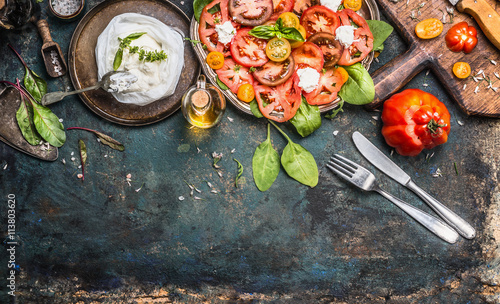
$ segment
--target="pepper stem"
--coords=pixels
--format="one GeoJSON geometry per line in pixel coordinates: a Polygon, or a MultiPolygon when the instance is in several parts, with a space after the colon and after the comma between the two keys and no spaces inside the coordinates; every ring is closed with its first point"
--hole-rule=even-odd
{"type": "Polygon", "coordinates": [[[438,129],[438,128],[442,128],[447,126],[447,124],[440,124],[433,119],[431,119],[431,120],[427,125],[427,127],[431,133],[432,134],[436,134],[438,129]]]}

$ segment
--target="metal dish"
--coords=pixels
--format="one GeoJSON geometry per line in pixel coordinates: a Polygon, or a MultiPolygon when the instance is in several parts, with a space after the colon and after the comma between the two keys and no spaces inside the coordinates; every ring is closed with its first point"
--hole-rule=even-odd
{"type": "MultiPolygon", "coordinates": [[[[93,85],[97,82],[97,66],[95,58],[95,48],[98,37],[113,18],[120,14],[133,12],[153,17],[176,29],[186,38],[189,34],[189,19],[178,7],[166,0],[110,0],[101,3],[90,10],[79,23],[72,37],[69,49],[69,69],[72,82],[76,90],[93,85]]],[[[182,72],[174,94],[168,97],[160,99],[150,104],[143,106],[124,104],[117,101],[111,94],[101,90],[91,91],[79,94],[84,103],[94,112],[105,119],[122,125],[137,126],[145,125],[157,122],[171,115],[181,107],[181,98],[185,91],[196,82],[201,70],[200,65],[190,44],[186,40],[184,51],[184,68],[182,72]]]]}
{"type": "MultiPolygon", "coordinates": [[[[213,85],[217,86],[216,74],[214,70],[209,67],[205,62],[208,52],[204,50],[201,43],[197,43],[194,47],[195,52],[201,63],[203,71],[207,76],[209,80],[213,85]]],[[[365,0],[362,9],[357,13],[363,17],[363,18],[373,20],[380,20],[380,14],[377,6],[374,0],[365,0]]],[[[252,114],[249,104],[239,100],[235,94],[229,90],[222,90],[223,93],[233,105],[242,111],[248,114],[252,114]]],[[[200,40],[199,37],[198,28],[199,24],[193,16],[191,22],[190,33],[192,40],[200,40]]],[[[337,98],[336,100],[329,104],[319,106],[320,112],[323,113],[335,108],[341,99],[337,98]]],[[[362,62],[363,66],[368,70],[374,57],[373,51],[362,62]]]]}

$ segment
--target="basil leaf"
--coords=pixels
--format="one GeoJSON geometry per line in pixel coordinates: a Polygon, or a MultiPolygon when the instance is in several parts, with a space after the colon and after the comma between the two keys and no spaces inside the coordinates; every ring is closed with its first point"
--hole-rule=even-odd
{"type": "Polygon", "coordinates": [[[36,101],[40,102],[42,98],[47,92],[47,85],[45,81],[45,80],[40,77],[26,66],[25,67],[25,71],[24,84],[26,89],[32,96],[36,101]]]}
{"type": "Polygon", "coordinates": [[[261,25],[263,26],[258,26],[249,31],[249,34],[255,37],[262,39],[270,39],[276,36],[276,31],[275,31],[273,26],[261,25]]]}
{"type": "Polygon", "coordinates": [[[320,107],[309,105],[305,98],[302,95],[302,101],[300,106],[295,115],[289,120],[295,127],[298,133],[303,137],[305,137],[311,134],[321,126],[321,116],[319,108],[320,107]]]}
{"type": "Polygon", "coordinates": [[[85,165],[87,158],[87,149],[85,144],[83,140],[80,139],[79,142],[80,155],[81,159],[82,173],[82,182],[84,179],[84,171],[85,165]]]}
{"type": "Polygon", "coordinates": [[[361,63],[358,62],[350,66],[344,66],[343,68],[348,72],[349,76],[348,80],[346,82],[342,87],[338,94],[345,102],[356,105],[362,105],[367,104],[373,101],[375,96],[375,91],[374,87],[373,80],[368,72],[361,63]]]}
{"type": "Polygon", "coordinates": [[[258,103],[256,99],[253,99],[250,103],[250,108],[252,113],[256,118],[260,118],[264,117],[259,108],[258,103]]]}
{"type": "Polygon", "coordinates": [[[124,39],[131,40],[135,40],[139,38],[143,35],[147,33],[145,32],[135,32],[137,33],[133,33],[124,38],[124,39]]]}
{"type": "Polygon", "coordinates": [[[197,21],[199,22],[200,17],[204,7],[212,2],[212,0],[194,0],[193,3],[193,5],[194,15],[197,21]]]}
{"type": "Polygon", "coordinates": [[[295,143],[278,127],[271,121],[270,121],[281,133],[288,141],[287,145],[284,149],[281,156],[281,164],[289,176],[301,183],[314,188],[318,183],[319,175],[317,165],[312,154],[306,149],[300,145],[295,143]]]}
{"type": "Polygon", "coordinates": [[[233,160],[237,163],[238,167],[238,171],[237,175],[235,179],[235,187],[238,187],[238,182],[243,173],[243,168],[244,170],[243,166],[237,159],[233,158],[233,160]]]}
{"type": "Polygon", "coordinates": [[[214,14],[221,11],[220,4],[221,3],[218,3],[216,4],[206,11],[209,13],[213,15],[214,14]]]}
{"type": "Polygon", "coordinates": [[[305,40],[304,38],[298,30],[292,27],[286,27],[281,31],[283,35],[283,38],[299,41],[304,42],[305,40]]]}
{"type": "Polygon", "coordinates": [[[253,173],[254,181],[257,187],[261,191],[265,191],[269,189],[272,185],[276,179],[279,173],[280,167],[280,158],[278,153],[272,146],[270,138],[270,126],[268,123],[267,139],[258,146],[255,151],[252,160],[252,169],[253,173]]]}
{"type": "Polygon", "coordinates": [[[123,53],[123,49],[121,48],[119,48],[116,53],[115,56],[113,63],[113,67],[114,71],[118,70],[122,62],[123,53]]]}
{"type": "Polygon", "coordinates": [[[57,116],[48,108],[35,102],[32,102],[33,109],[34,115],[34,122],[36,129],[43,139],[53,146],[57,147],[61,147],[65,143],[66,139],[66,135],[64,129],[64,127],[57,116]]]}
{"type": "Polygon", "coordinates": [[[274,28],[278,31],[281,31],[283,28],[283,22],[281,18],[278,18],[275,23],[275,24],[274,28]]]}
{"type": "Polygon", "coordinates": [[[21,103],[19,108],[16,113],[16,117],[17,123],[20,129],[23,136],[29,144],[34,145],[38,145],[42,139],[37,131],[33,121],[33,107],[31,103],[27,102],[23,94],[19,94],[21,95],[21,103]]]}
{"type": "Polygon", "coordinates": [[[393,31],[393,27],[389,24],[383,21],[375,20],[366,20],[373,35],[374,40],[373,43],[373,50],[378,50],[379,48],[390,35],[393,31]]]}
{"type": "Polygon", "coordinates": [[[216,76],[216,81],[218,86],[223,90],[227,90],[230,88],[220,80],[218,76],[216,76]]]}

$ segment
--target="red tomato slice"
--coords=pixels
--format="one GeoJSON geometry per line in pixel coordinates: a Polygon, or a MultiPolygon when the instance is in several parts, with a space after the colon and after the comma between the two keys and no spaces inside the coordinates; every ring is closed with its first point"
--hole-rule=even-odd
{"type": "Polygon", "coordinates": [[[335,69],[330,69],[325,72],[321,74],[318,86],[316,89],[309,93],[304,93],[304,96],[310,105],[320,105],[327,104],[333,102],[337,98],[337,94],[340,90],[342,86],[342,77],[340,73],[335,69]]]}
{"type": "Polygon", "coordinates": [[[234,21],[240,24],[247,26],[255,26],[260,25],[266,22],[270,18],[273,13],[273,0],[229,0],[229,13],[232,17],[234,21]]]}
{"type": "MultiPolygon", "coordinates": [[[[229,50],[229,44],[225,45],[218,41],[218,35],[214,28],[218,24],[222,24],[227,21],[231,21],[228,10],[228,0],[215,0],[209,4],[205,6],[201,13],[198,31],[201,42],[205,44],[209,52],[216,51],[223,53],[226,57],[230,55],[229,50]],[[208,11],[212,9],[217,10],[212,14],[208,11]],[[215,9],[217,4],[219,6],[220,10],[215,9]]],[[[237,26],[236,23],[232,22],[235,27],[237,26]]]]}
{"type": "Polygon", "coordinates": [[[223,67],[220,69],[216,70],[217,75],[222,82],[229,87],[229,88],[233,93],[237,94],[239,86],[246,83],[253,85],[254,81],[253,76],[249,73],[248,69],[239,65],[233,60],[230,58],[226,58],[223,67]]]}
{"type": "Polygon", "coordinates": [[[311,7],[304,11],[300,19],[300,23],[306,30],[307,38],[315,33],[320,32],[328,32],[334,34],[336,30],[340,23],[338,15],[333,11],[325,7],[320,5],[316,5],[311,7]]]}
{"type": "Polygon", "coordinates": [[[277,20],[279,16],[280,15],[285,12],[291,12],[294,6],[294,0],[273,0],[273,13],[270,18],[269,20],[277,20]]]}
{"type": "Polygon", "coordinates": [[[254,79],[263,85],[272,86],[276,86],[280,85],[285,82],[294,74],[295,70],[295,63],[293,58],[294,57],[290,56],[282,62],[269,61],[261,67],[257,67],[253,74],[254,79]]]}
{"type": "Polygon", "coordinates": [[[307,67],[311,67],[319,72],[323,69],[324,59],[323,54],[320,47],[315,44],[311,42],[305,42],[303,45],[293,50],[291,56],[293,56],[295,63],[295,70],[307,67]]]}
{"type": "Polygon", "coordinates": [[[354,63],[362,61],[373,49],[373,36],[365,19],[351,9],[344,9],[340,11],[339,17],[341,21],[341,25],[345,26],[349,26],[353,23],[359,27],[354,30],[354,41],[352,45],[347,48],[345,47],[342,55],[338,63],[339,65],[343,65],[345,66],[354,64],[354,63]]]}
{"type": "Polygon", "coordinates": [[[292,118],[296,113],[301,103],[301,90],[298,86],[299,80],[299,76],[295,73],[287,82],[276,87],[270,87],[262,85],[254,85],[256,99],[261,113],[267,118],[279,122],[285,122],[292,118]]]}
{"type": "Polygon", "coordinates": [[[230,49],[231,55],[236,62],[241,65],[247,67],[258,67],[263,65],[269,61],[265,51],[267,42],[265,39],[261,39],[253,36],[247,33],[252,29],[248,28],[244,28],[239,30],[238,30],[231,43],[230,49]]]}
{"type": "Polygon", "coordinates": [[[320,5],[320,0],[295,0],[294,7],[293,5],[293,10],[296,14],[300,16],[301,14],[311,6],[320,5]]]}

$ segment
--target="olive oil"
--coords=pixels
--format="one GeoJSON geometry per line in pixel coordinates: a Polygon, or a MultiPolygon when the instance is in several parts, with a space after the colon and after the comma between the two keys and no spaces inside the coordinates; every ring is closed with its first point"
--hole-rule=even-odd
{"type": "Polygon", "coordinates": [[[200,75],[196,86],[192,86],[184,95],[182,101],[182,112],[187,121],[194,126],[200,128],[210,128],[214,126],[219,122],[223,115],[225,110],[225,99],[221,92],[215,87],[206,83],[204,75],[200,75]]]}

